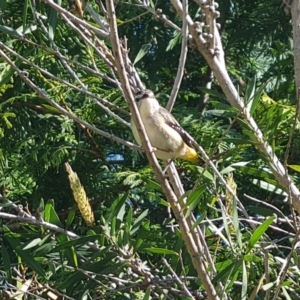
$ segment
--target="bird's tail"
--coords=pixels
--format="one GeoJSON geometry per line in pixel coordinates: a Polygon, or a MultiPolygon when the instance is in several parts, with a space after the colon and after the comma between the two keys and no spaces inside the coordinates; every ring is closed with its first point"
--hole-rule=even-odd
{"type": "Polygon", "coordinates": [[[188,160],[194,163],[199,164],[202,160],[199,155],[196,151],[196,150],[190,147],[189,146],[188,150],[185,155],[184,159],[188,160]]]}

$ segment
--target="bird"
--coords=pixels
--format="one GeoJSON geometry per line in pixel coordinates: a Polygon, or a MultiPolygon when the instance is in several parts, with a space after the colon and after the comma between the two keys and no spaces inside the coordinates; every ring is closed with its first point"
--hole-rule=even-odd
{"type": "MultiPolygon", "coordinates": [[[[178,158],[196,163],[200,163],[200,158],[192,144],[192,142],[187,133],[180,125],[173,115],[167,110],[160,105],[153,92],[148,89],[136,91],[135,98],[140,115],[142,121],[151,144],[154,149],[154,152],[157,158],[161,160],[174,160],[178,158]]],[[[131,119],[131,126],[134,137],[136,141],[140,146],[142,145],[137,128],[132,118],[131,119]]]]}

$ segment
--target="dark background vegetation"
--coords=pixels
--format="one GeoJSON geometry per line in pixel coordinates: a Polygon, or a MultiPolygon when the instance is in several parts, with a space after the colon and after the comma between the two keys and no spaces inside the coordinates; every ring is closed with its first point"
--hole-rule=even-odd
{"type": "MultiPolygon", "coordinates": [[[[160,261],[164,255],[178,276],[196,276],[179,231],[172,232],[169,226],[172,221],[163,200],[163,196],[145,156],[138,152],[94,133],[67,118],[36,95],[11,69],[0,57],[0,178],[1,194],[16,204],[28,205],[32,215],[43,202],[56,211],[59,220],[56,224],[83,237],[95,234],[102,250],[96,253],[82,242],[54,251],[58,244],[69,242],[67,238],[32,225],[21,225],[16,229],[9,229],[9,221],[0,219],[2,227],[1,248],[0,269],[8,275],[2,281],[4,287],[30,277],[34,269],[36,283],[47,284],[61,293],[79,300],[88,293],[91,299],[126,299],[147,299],[147,286],[116,292],[110,275],[135,283],[126,264],[122,264],[119,249],[134,249],[133,253],[163,280],[171,271],[160,261]],[[96,227],[92,230],[86,226],[77,210],[64,166],[68,161],[79,177],[90,201],[95,215],[96,227]],[[169,249],[181,253],[180,257],[163,252],[154,254],[147,248],[169,249]],[[98,273],[97,281],[76,270],[77,266],[83,270],[98,273]],[[23,248],[33,240],[38,242],[29,251],[23,248]],[[137,225],[133,222],[147,210],[147,214],[137,225]],[[34,258],[31,264],[25,259],[29,253],[34,258]],[[74,268],[60,268],[63,263],[74,268]],[[8,272],[18,268],[20,274],[8,272]],[[38,272],[34,264],[39,264],[38,272]]],[[[264,1],[233,0],[219,2],[221,33],[228,70],[242,97],[260,93],[260,100],[253,115],[276,154],[283,161],[296,109],[296,103],[293,76],[292,29],[290,16],[284,13],[282,0],[264,1]]],[[[226,177],[232,171],[239,196],[250,215],[262,222],[262,218],[279,213],[265,203],[278,208],[286,216],[290,216],[290,206],[286,194],[278,185],[269,169],[269,163],[250,141],[249,133],[243,122],[235,118],[238,113],[231,108],[217,82],[213,81],[211,94],[207,105],[201,110],[208,69],[206,62],[195,49],[190,47],[183,80],[172,114],[210,155],[218,155],[218,169],[226,177]],[[247,196],[257,198],[262,202],[254,202],[247,196]]],[[[54,36],[54,45],[49,37],[36,22],[30,1],[5,0],[0,3],[0,39],[12,49],[30,61],[60,78],[75,84],[74,79],[57,57],[55,47],[68,57],[73,70],[91,92],[127,110],[127,105],[120,92],[114,85],[82,69],[76,62],[90,66],[94,63],[101,72],[111,75],[107,66],[77,35],[66,23],[58,18],[54,36]],[[29,24],[38,26],[22,39],[6,29],[28,28],[29,24]]],[[[133,3],[116,1],[120,37],[127,36],[132,62],[143,45],[151,44],[149,52],[135,65],[146,87],[153,90],[163,105],[167,103],[175,79],[180,53],[180,36],[173,30],[133,3]]],[[[38,70],[11,56],[17,66],[28,73],[31,80],[62,106],[100,129],[133,142],[133,136],[130,129],[109,116],[88,97],[55,80],[45,77],[38,70]]],[[[248,290],[249,296],[265,272],[265,258],[272,266],[269,276],[274,283],[283,264],[276,257],[284,258],[290,252],[294,233],[288,225],[278,222],[275,227],[286,231],[270,229],[249,255],[247,263],[248,290]],[[267,259],[264,246],[273,244],[267,259]]],[[[185,190],[190,190],[198,179],[205,188],[198,198],[194,210],[195,216],[213,220],[221,216],[215,198],[225,195],[224,187],[214,179],[210,168],[204,177],[201,168],[184,161],[176,161],[185,190]],[[218,193],[212,192],[211,185],[216,186],[218,193]]],[[[241,222],[242,248],[235,243],[235,232],[231,230],[234,249],[214,235],[208,225],[202,226],[220,275],[233,260],[237,264],[245,258],[245,249],[251,235],[249,224],[241,222]]],[[[240,267],[219,277],[232,299],[239,299],[241,292],[242,271],[240,267]]],[[[288,164],[299,165],[300,134],[297,127],[289,153],[288,164]]],[[[181,27],[181,23],[168,1],[157,1],[154,6],[161,9],[171,21],[181,27]]],[[[299,270],[286,275],[286,285],[297,295],[299,270]]],[[[44,16],[51,16],[51,9],[42,2],[36,0],[36,10],[44,16]]],[[[190,13],[194,20],[200,19],[201,13],[196,3],[191,1],[190,13]]],[[[192,278],[187,284],[191,290],[203,292],[200,281],[192,278]]],[[[289,170],[299,186],[299,171],[289,170]]],[[[266,291],[261,290],[256,299],[265,299],[266,291]]],[[[219,228],[224,223],[221,219],[213,224],[219,228]]],[[[293,255],[292,266],[297,265],[297,255],[293,255]]],[[[99,11],[97,3],[90,1],[95,10],[99,11]]],[[[140,279],[145,275],[132,270],[140,279]]],[[[69,9],[69,4],[63,0],[62,6],[69,9]]],[[[87,13],[83,18],[93,22],[87,13]]],[[[172,299],[183,299],[172,293],[172,299]]],[[[40,296],[46,298],[45,292],[40,292],[40,296]]],[[[130,116],[122,115],[128,122],[130,116]]],[[[13,212],[8,206],[4,211],[13,212]]],[[[45,20],[45,26],[49,26],[49,21],[45,20]]]]}

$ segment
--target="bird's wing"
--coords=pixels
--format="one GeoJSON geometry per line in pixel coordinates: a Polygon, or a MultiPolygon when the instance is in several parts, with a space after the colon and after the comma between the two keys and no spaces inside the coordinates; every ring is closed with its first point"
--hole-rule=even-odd
{"type": "Polygon", "coordinates": [[[186,132],[180,125],[178,122],[169,111],[162,107],[160,107],[159,112],[164,118],[166,124],[172,128],[174,130],[179,133],[185,143],[190,147],[194,148],[191,141],[186,132]]]}

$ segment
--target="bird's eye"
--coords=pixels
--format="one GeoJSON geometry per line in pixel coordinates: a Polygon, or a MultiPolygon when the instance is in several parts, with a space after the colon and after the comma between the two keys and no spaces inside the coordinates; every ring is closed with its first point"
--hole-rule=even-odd
{"type": "Polygon", "coordinates": [[[135,95],[135,99],[137,103],[138,102],[142,99],[143,94],[142,91],[138,91],[135,95]]]}

